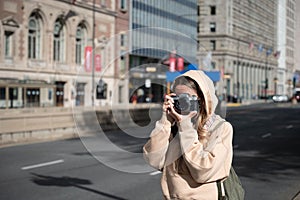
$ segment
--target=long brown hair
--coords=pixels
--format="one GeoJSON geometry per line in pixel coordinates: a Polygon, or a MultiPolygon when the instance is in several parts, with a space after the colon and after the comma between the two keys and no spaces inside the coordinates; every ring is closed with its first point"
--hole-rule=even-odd
{"type": "Polygon", "coordinates": [[[203,144],[206,144],[207,140],[207,132],[204,128],[204,126],[207,120],[208,116],[206,109],[206,105],[204,95],[201,90],[199,86],[196,81],[189,77],[185,76],[180,76],[182,77],[178,77],[174,82],[172,88],[174,92],[177,85],[184,85],[196,91],[199,99],[199,110],[198,114],[194,117],[192,121],[193,121],[194,125],[197,130],[198,136],[199,141],[203,144]]]}

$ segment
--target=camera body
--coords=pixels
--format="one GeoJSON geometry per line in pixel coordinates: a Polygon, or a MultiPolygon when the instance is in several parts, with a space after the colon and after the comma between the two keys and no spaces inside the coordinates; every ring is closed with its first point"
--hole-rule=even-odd
{"type": "Polygon", "coordinates": [[[199,103],[197,97],[193,95],[194,96],[190,96],[189,94],[184,93],[177,96],[172,96],[172,98],[174,101],[174,107],[175,111],[179,113],[180,114],[184,115],[188,115],[191,111],[199,111],[199,103]]]}

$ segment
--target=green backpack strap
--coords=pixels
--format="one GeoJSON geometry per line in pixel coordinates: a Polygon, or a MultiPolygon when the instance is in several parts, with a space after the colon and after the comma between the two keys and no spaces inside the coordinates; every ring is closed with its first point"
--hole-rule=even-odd
{"type": "Polygon", "coordinates": [[[224,185],[221,181],[222,180],[219,180],[215,183],[217,183],[218,195],[218,200],[226,200],[226,196],[225,192],[224,185]]]}
{"type": "Polygon", "coordinates": [[[219,122],[217,122],[217,123],[213,129],[214,130],[209,130],[210,133],[211,131],[211,133],[218,129],[225,121],[226,120],[223,119],[219,120],[219,122]]]}

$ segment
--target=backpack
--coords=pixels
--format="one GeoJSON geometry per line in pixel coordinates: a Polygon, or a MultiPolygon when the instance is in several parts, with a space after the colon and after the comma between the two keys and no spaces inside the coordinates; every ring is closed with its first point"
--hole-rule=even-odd
{"type": "MultiPolygon", "coordinates": [[[[219,180],[215,183],[217,183],[218,191],[218,200],[244,200],[245,192],[240,180],[233,167],[234,166],[231,166],[229,176],[225,179],[219,180]]],[[[214,130],[215,130],[222,125],[221,124],[226,120],[222,120],[215,126],[214,130]]]]}
{"type": "Polygon", "coordinates": [[[235,172],[234,168],[231,166],[230,172],[228,177],[226,179],[217,181],[218,193],[218,200],[244,200],[245,192],[243,187],[241,183],[239,178],[235,172]]]}

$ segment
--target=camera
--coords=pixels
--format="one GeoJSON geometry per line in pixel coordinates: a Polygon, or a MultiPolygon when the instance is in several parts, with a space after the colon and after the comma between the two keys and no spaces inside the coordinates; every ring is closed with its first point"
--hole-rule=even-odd
{"type": "Polygon", "coordinates": [[[187,115],[192,111],[199,111],[199,103],[197,97],[198,96],[191,96],[188,94],[184,93],[177,96],[172,96],[172,98],[174,101],[174,108],[176,112],[183,115],[187,115]]]}

